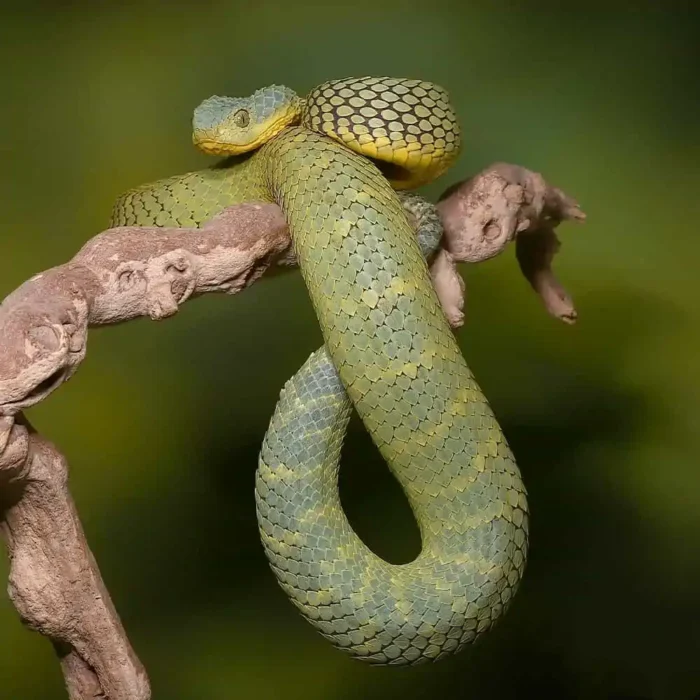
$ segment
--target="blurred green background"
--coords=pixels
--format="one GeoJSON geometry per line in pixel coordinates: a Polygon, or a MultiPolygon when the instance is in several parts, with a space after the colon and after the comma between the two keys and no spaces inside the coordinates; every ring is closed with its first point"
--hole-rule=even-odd
{"type": "MultiPolygon", "coordinates": [[[[449,88],[463,123],[466,147],[454,171],[426,191],[434,197],[448,184],[500,159],[537,170],[580,201],[590,220],[582,227],[563,225],[557,271],[576,301],[581,321],[572,329],[549,318],[517,270],[513,249],[494,261],[464,271],[468,286],[468,325],[458,333],[463,350],[504,427],[525,476],[532,511],[531,556],[524,583],[507,617],[475,648],[434,666],[406,670],[367,668],[335,651],[300,618],[269,572],[256,531],[252,482],[258,450],[281,386],[321,339],[300,275],[269,280],[234,298],[204,297],[164,324],[141,321],[91,332],[88,359],[74,380],[28,415],[40,431],[55,441],[70,459],[72,487],[92,548],[137,652],[149,671],[156,700],[458,698],[510,699],[528,697],[690,699],[700,691],[700,316],[698,272],[700,160],[697,10],[651,3],[475,3],[435,0],[421,5],[384,0],[332,3],[244,1],[107,3],[82,1],[49,4],[13,3],[0,11],[0,202],[0,298],[38,270],[63,262],[106,224],[116,195],[139,183],[210,164],[190,143],[191,110],[211,93],[242,95],[276,81],[303,92],[325,79],[364,74],[425,77],[449,88]]],[[[407,507],[360,425],[354,422],[346,453],[341,487],[351,518],[366,541],[387,557],[406,561],[419,544],[407,507]]],[[[58,665],[47,641],[24,630],[4,594],[0,600],[0,695],[3,700],[58,700],[65,697],[58,665]]]]}

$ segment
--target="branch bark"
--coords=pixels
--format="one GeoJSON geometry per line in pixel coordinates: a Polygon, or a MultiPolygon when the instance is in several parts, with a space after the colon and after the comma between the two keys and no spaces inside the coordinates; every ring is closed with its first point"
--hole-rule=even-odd
{"type": "Polygon", "coordinates": [[[0,473],[10,477],[1,490],[3,519],[0,525],[10,555],[9,595],[24,623],[51,640],[60,659],[70,699],[81,700],[88,698],[130,698],[134,700],[147,700],[150,696],[147,675],[130,645],[86,541],[67,483],[68,466],[66,460],[54,445],[36,433],[26,419],[20,415],[11,430],[0,464],[0,473]]]}
{"type": "MultiPolygon", "coordinates": [[[[24,623],[51,640],[61,663],[70,699],[149,700],[150,692],[147,676],[129,643],[87,543],[67,485],[68,463],[56,447],[35,432],[22,412],[42,400],[73,375],[86,355],[88,326],[124,322],[143,315],[158,321],[172,315],[191,297],[214,292],[233,294],[251,285],[267,271],[288,269],[296,263],[282,210],[272,204],[245,204],[225,210],[200,229],[123,227],[106,230],[93,238],[67,263],[34,276],[7,297],[0,307],[0,526],[10,557],[9,594],[24,623]]],[[[585,218],[577,204],[537,174],[517,166],[497,164],[447,190],[436,206],[444,227],[443,244],[431,262],[431,275],[446,316],[454,328],[464,323],[464,283],[456,268],[458,262],[480,262],[501,253],[509,242],[515,241],[520,268],[551,314],[570,323],[577,317],[571,300],[552,273],[551,264],[559,245],[554,229],[562,220],[585,218]]]]}

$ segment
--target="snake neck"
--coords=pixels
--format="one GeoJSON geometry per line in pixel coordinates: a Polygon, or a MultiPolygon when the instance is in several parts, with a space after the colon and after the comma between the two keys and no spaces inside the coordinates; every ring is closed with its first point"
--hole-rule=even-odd
{"type": "Polygon", "coordinates": [[[332,138],[359,154],[373,161],[395,190],[410,190],[433,181],[447,170],[455,161],[461,151],[461,136],[459,123],[447,91],[434,83],[413,79],[365,76],[327,81],[313,89],[304,100],[301,123],[304,127],[332,138]]]}

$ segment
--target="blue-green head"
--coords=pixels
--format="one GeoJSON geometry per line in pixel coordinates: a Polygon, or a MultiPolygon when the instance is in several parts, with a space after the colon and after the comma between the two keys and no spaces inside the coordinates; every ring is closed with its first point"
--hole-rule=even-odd
{"type": "Polygon", "coordinates": [[[193,119],[193,142],[200,149],[207,153],[219,155],[232,155],[244,153],[258,148],[287,126],[298,123],[301,117],[302,101],[295,92],[284,86],[273,85],[256,91],[252,96],[240,98],[213,96],[204,101],[195,109],[193,119]]]}

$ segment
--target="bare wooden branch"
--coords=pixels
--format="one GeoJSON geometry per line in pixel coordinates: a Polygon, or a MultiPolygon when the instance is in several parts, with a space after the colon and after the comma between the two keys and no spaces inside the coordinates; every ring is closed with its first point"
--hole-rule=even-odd
{"type": "MultiPolygon", "coordinates": [[[[457,183],[445,191],[437,205],[445,231],[444,247],[454,262],[480,263],[501,253],[509,242],[515,241],[517,257],[523,274],[542,299],[549,313],[568,323],[576,322],[577,314],[571,298],[556,278],[552,270],[552,261],[560,246],[554,230],[563,220],[582,222],[586,218],[578,203],[559,189],[548,184],[541,175],[517,165],[496,163],[470,179],[457,183]]],[[[459,310],[447,306],[446,311],[449,319],[451,312],[459,317],[459,310]]],[[[449,294],[455,295],[454,283],[448,283],[449,294]]],[[[444,269],[449,270],[450,265],[447,261],[444,269]]]]}
{"type": "MultiPolygon", "coordinates": [[[[60,659],[70,700],[149,700],[148,678],[130,645],[89,548],[67,486],[67,462],[56,447],[33,431],[22,411],[40,402],[74,374],[86,355],[88,326],[123,322],[143,315],[158,320],[172,316],[187,299],[210,292],[235,293],[249,286],[270,269],[288,269],[296,263],[282,210],[272,204],[246,204],[225,210],[200,229],[122,227],[110,229],[95,236],[69,262],[35,276],[11,293],[0,306],[0,529],[6,541],[11,561],[9,595],[25,623],[51,640],[60,659]]],[[[464,323],[464,283],[456,268],[458,262],[478,262],[495,256],[515,239],[520,268],[552,314],[570,323],[577,317],[570,298],[553,275],[550,265],[559,245],[553,229],[564,219],[583,220],[583,215],[576,203],[536,174],[514,165],[498,164],[446,191],[437,206],[445,231],[442,247],[431,261],[431,276],[448,320],[456,328],[464,323]]]]}
{"type": "Polygon", "coordinates": [[[227,210],[200,229],[149,228],[129,227],[109,229],[91,239],[70,262],[34,276],[6,298],[0,307],[0,335],[2,342],[0,361],[0,415],[12,415],[41,401],[72,375],[85,357],[88,325],[115,323],[146,315],[157,320],[172,315],[190,297],[210,292],[234,293],[253,283],[291,243],[282,211],[273,204],[247,204],[227,210]]]}
{"type": "Polygon", "coordinates": [[[88,546],[67,485],[67,462],[55,446],[34,432],[24,417],[19,415],[0,461],[0,471],[16,473],[0,491],[3,518],[0,524],[10,555],[9,595],[24,623],[52,641],[59,655],[71,700],[85,700],[89,698],[108,698],[116,700],[146,700],[151,696],[146,673],[132,650],[88,546]]]}

